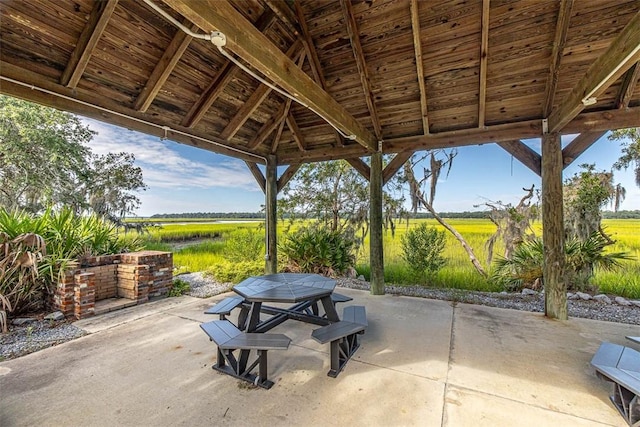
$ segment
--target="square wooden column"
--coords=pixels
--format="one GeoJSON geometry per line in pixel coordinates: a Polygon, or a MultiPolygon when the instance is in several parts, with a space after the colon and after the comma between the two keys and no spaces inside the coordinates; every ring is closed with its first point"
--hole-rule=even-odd
{"type": "Polygon", "coordinates": [[[265,274],[273,274],[277,273],[277,201],[277,161],[275,156],[271,155],[267,157],[265,184],[265,221],[266,243],[265,274]]]}
{"type": "Polygon", "coordinates": [[[562,180],[563,160],[560,136],[557,132],[543,135],[542,140],[542,209],[544,260],[543,271],[545,295],[545,313],[547,317],[562,320],[568,320],[567,296],[566,292],[564,238],[563,199],[563,185],[562,180]]]}
{"type": "Polygon", "coordinates": [[[382,153],[379,151],[372,154],[371,158],[370,177],[370,256],[371,282],[371,294],[376,295],[381,295],[385,293],[384,286],[383,236],[383,224],[382,189],[383,185],[382,174],[382,153]]]}

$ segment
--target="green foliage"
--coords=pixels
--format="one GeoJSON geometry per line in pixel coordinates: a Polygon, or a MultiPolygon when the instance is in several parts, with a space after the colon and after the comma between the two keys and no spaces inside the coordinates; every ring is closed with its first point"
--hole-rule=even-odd
{"type": "MultiPolygon", "coordinates": [[[[591,286],[590,282],[594,274],[594,268],[598,268],[604,271],[612,271],[623,266],[621,261],[633,259],[627,252],[605,252],[605,248],[609,243],[600,233],[595,232],[585,241],[581,241],[577,238],[569,239],[565,244],[566,266],[565,264],[567,290],[585,290],[591,286]]],[[[525,242],[518,246],[512,255],[511,259],[502,258],[496,261],[491,279],[503,285],[506,290],[516,291],[526,287],[536,288],[541,286],[543,282],[543,264],[544,260],[542,239],[537,239],[525,242]]]]}
{"type": "Polygon", "coordinates": [[[223,252],[223,256],[229,261],[233,262],[252,261],[261,259],[264,253],[265,247],[264,235],[249,229],[239,229],[239,230],[232,232],[226,240],[223,252]]]}
{"type": "Polygon", "coordinates": [[[205,274],[210,275],[220,282],[225,283],[238,283],[250,277],[264,274],[264,261],[250,261],[232,262],[224,260],[209,267],[205,274]]]}
{"type": "Polygon", "coordinates": [[[355,244],[354,238],[345,232],[334,231],[321,227],[305,227],[287,235],[280,245],[280,252],[286,259],[287,269],[296,272],[318,273],[331,276],[337,273],[341,273],[354,264],[355,260],[354,252],[355,244]]]}
{"type": "Polygon", "coordinates": [[[619,170],[629,168],[631,165],[634,169],[636,186],[640,187],[640,128],[630,128],[626,129],[614,130],[609,137],[610,140],[622,140],[622,155],[618,161],[612,166],[619,170]]]}
{"type": "Polygon", "coordinates": [[[190,291],[190,284],[184,280],[178,279],[174,279],[172,286],[168,294],[169,297],[178,297],[184,295],[190,291]]]}
{"type": "Polygon", "coordinates": [[[0,208],[0,242],[5,245],[4,259],[6,264],[2,269],[2,280],[0,284],[0,295],[4,295],[10,301],[12,308],[9,313],[16,314],[41,307],[46,296],[53,290],[61,273],[70,262],[82,261],[84,257],[133,251],[142,248],[136,238],[123,237],[118,234],[116,226],[94,215],[90,216],[78,216],[69,208],[54,211],[50,209],[46,210],[43,215],[37,216],[21,211],[10,211],[0,208]],[[26,244],[25,236],[38,236],[42,241],[41,245],[26,244]],[[10,258],[16,260],[30,259],[27,265],[23,262],[10,264],[10,258]],[[7,253],[14,255],[6,259],[7,253]]]}
{"type": "Polygon", "coordinates": [[[126,153],[110,153],[104,156],[93,155],[87,145],[95,133],[81,123],[79,118],[71,114],[13,98],[0,95],[0,207],[10,210],[22,209],[32,213],[39,213],[47,206],[66,206],[76,212],[91,211],[102,217],[119,220],[139,205],[139,199],[132,193],[146,188],[142,180],[142,170],[134,165],[134,156],[126,153]]]}
{"type": "Polygon", "coordinates": [[[446,236],[444,231],[439,231],[434,227],[430,227],[426,224],[422,224],[417,227],[410,229],[402,236],[401,241],[403,254],[403,258],[409,265],[413,272],[417,275],[432,275],[444,266],[446,262],[442,255],[445,245],[446,236]]]}

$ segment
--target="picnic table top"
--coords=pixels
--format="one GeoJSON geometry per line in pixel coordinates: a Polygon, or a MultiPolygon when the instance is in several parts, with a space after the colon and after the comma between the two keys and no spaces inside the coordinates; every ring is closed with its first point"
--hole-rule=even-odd
{"type": "Polygon", "coordinates": [[[336,285],[336,281],[332,279],[315,274],[289,273],[280,273],[248,278],[234,287],[233,290],[250,302],[298,302],[330,295],[333,291],[336,285]]]}

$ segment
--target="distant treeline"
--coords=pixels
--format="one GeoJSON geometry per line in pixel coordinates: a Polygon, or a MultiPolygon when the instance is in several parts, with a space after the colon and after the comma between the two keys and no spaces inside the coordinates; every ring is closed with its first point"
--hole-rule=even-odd
{"type": "MultiPolygon", "coordinates": [[[[227,218],[232,219],[264,219],[264,212],[199,212],[195,213],[163,214],[154,214],[149,219],[223,219],[227,218]]],[[[488,211],[465,211],[463,212],[443,212],[439,215],[444,218],[459,219],[475,219],[488,218],[488,211]]],[[[602,216],[606,219],[640,219],[640,210],[626,211],[615,212],[609,211],[603,211],[602,216]]],[[[421,212],[412,217],[420,219],[429,219],[434,217],[429,213],[421,212]]]]}

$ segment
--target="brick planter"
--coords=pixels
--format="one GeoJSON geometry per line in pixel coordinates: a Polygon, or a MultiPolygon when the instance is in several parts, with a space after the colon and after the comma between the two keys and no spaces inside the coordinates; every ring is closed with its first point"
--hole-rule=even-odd
{"type": "Polygon", "coordinates": [[[94,257],[83,260],[81,265],[76,264],[69,267],[58,284],[52,298],[52,306],[67,316],[74,316],[78,319],[94,316],[95,302],[105,299],[118,297],[132,300],[139,304],[149,301],[149,297],[165,296],[172,287],[173,258],[171,252],[149,251],[94,257]]]}

